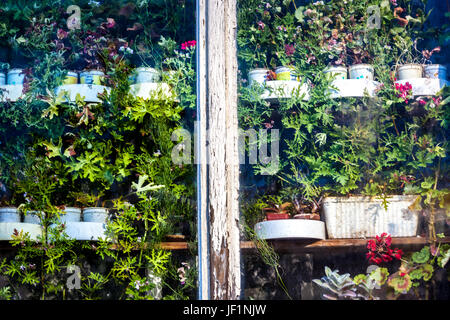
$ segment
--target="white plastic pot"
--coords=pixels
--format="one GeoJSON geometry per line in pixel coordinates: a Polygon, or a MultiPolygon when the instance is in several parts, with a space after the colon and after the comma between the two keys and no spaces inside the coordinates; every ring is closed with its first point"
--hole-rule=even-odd
{"type": "Polygon", "coordinates": [[[324,222],[316,220],[300,219],[282,219],[280,220],[273,220],[260,222],[255,225],[255,232],[258,237],[262,239],[290,239],[294,238],[313,239],[325,239],[325,227],[324,222]]]}
{"type": "Polygon", "coordinates": [[[20,222],[20,213],[17,208],[13,207],[2,207],[4,208],[0,208],[0,223],[5,222],[20,222]]]}
{"type": "Polygon", "coordinates": [[[135,82],[136,84],[143,83],[157,83],[160,79],[160,75],[159,71],[153,68],[147,67],[140,67],[135,70],[135,82]]]}
{"type": "Polygon", "coordinates": [[[81,220],[81,209],[73,207],[67,207],[58,214],[60,215],[58,220],[62,223],[73,222],[80,222],[81,220]]]}
{"type": "Polygon", "coordinates": [[[253,83],[257,83],[261,85],[264,85],[267,80],[269,70],[264,68],[259,68],[255,69],[252,69],[248,74],[248,80],[250,87],[253,83]]]}
{"type": "Polygon", "coordinates": [[[108,209],[100,207],[88,207],[83,210],[83,221],[86,222],[106,223],[108,216],[108,209]]]}
{"type": "Polygon", "coordinates": [[[371,65],[367,64],[357,64],[349,67],[349,73],[350,79],[358,79],[373,80],[374,78],[374,69],[371,65]]]}
{"type": "Polygon", "coordinates": [[[447,76],[447,69],[444,65],[436,64],[432,64],[430,65],[426,65],[424,68],[424,72],[425,78],[439,79],[446,80],[447,76]]]}
{"type": "Polygon", "coordinates": [[[348,71],[347,67],[341,66],[328,66],[324,71],[324,72],[328,78],[329,76],[331,80],[342,80],[347,79],[347,75],[348,71]]]}
{"type": "Polygon", "coordinates": [[[100,85],[102,84],[102,80],[105,78],[105,74],[102,71],[98,70],[89,70],[91,71],[87,71],[80,73],[80,82],[81,84],[100,85]]]}
{"type": "Polygon", "coordinates": [[[20,85],[24,83],[25,76],[26,75],[22,73],[23,71],[23,69],[16,68],[8,71],[7,78],[7,84],[12,85],[20,85]]]}
{"type": "Polygon", "coordinates": [[[293,66],[280,66],[275,69],[276,76],[276,80],[282,80],[299,81],[299,77],[296,72],[293,66]]]}
{"type": "MultiPolygon", "coordinates": [[[[39,212],[37,211],[29,211],[25,213],[24,218],[24,223],[36,224],[40,224],[41,222],[41,220],[39,216],[39,212]]],[[[43,219],[45,217],[45,213],[41,211],[40,215],[43,219]]]]}
{"type": "Polygon", "coordinates": [[[423,69],[422,65],[416,64],[404,64],[406,65],[402,65],[397,68],[397,76],[398,80],[404,80],[416,78],[422,78],[423,69]]]}
{"type": "Polygon", "coordinates": [[[5,85],[6,83],[6,77],[5,73],[1,72],[0,73],[0,85],[5,85]]]}
{"type": "Polygon", "coordinates": [[[74,84],[78,84],[78,74],[77,72],[69,71],[67,74],[67,75],[63,82],[64,85],[74,84]]]}
{"type": "Polygon", "coordinates": [[[323,215],[325,219],[328,238],[334,239],[347,238],[357,238],[374,237],[384,232],[391,234],[392,237],[411,237],[416,236],[418,224],[418,212],[410,210],[409,207],[418,196],[407,196],[395,195],[388,198],[388,206],[386,211],[382,204],[382,200],[374,197],[355,196],[349,197],[328,197],[324,199],[323,206],[323,215]]]}

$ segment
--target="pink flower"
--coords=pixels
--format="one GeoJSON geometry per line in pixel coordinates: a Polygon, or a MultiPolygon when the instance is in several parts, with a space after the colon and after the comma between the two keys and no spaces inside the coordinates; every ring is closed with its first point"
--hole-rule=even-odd
{"type": "Polygon", "coordinates": [[[419,102],[420,106],[422,106],[426,105],[426,101],[422,99],[420,99],[419,102]]]}
{"type": "Polygon", "coordinates": [[[435,105],[438,106],[440,105],[442,98],[443,97],[439,97],[437,98],[434,97],[432,98],[435,105]]]}
{"type": "Polygon", "coordinates": [[[265,25],[262,21],[258,21],[257,23],[259,31],[260,30],[264,30],[265,25]]]}
{"type": "Polygon", "coordinates": [[[67,32],[62,29],[58,29],[57,32],[57,38],[60,40],[65,39],[67,37],[68,33],[69,32],[67,32]]]}
{"type": "Polygon", "coordinates": [[[290,56],[294,54],[295,50],[294,45],[290,44],[289,45],[285,45],[285,52],[287,56],[290,56]]]}
{"type": "Polygon", "coordinates": [[[409,98],[412,94],[412,85],[408,82],[407,82],[404,84],[395,83],[395,89],[397,92],[397,97],[404,99],[405,103],[407,103],[409,102],[409,98]]]}
{"type": "Polygon", "coordinates": [[[109,28],[113,28],[115,25],[116,24],[114,19],[112,18],[107,18],[107,22],[106,27],[109,28]]]}
{"type": "Polygon", "coordinates": [[[192,41],[188,41],[181,44],[181,49],[184,50],[185,50],[191,47],[195,47],[196,45],[196,40],[190,40],[192,41]]]}

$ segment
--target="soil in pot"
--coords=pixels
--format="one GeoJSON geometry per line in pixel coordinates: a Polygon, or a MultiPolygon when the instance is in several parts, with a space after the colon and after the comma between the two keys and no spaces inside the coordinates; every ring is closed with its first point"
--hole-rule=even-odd
{"type": "Polygon", "coordinates": [[[20,213],[17,208],[13,207],[3,207],[1,208],[0,209],[0,223],[5,222],[10,222],[8,223],[16,222],[20,222],[20,213]]]}

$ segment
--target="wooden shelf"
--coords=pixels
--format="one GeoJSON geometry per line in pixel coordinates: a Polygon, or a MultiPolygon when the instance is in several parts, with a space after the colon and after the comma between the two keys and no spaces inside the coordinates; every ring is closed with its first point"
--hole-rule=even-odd
{"type": "MultiPolygon", "coordinates": [[[[337,239],[315,240],[293,239],[285,239],[283,240],[268,240],[267,242],[272,245],[277,252],[291,253],[306,252],[327,252],[332,253],[337,251],[346,250],[365,251],[368,239],[337,239]]],[[[419,237],[406,237],[404,238],[392,238],[392,246],[404,249],[412,249],[419,248],[429,243],[427,238],[419,237]]],[[[188,242],[176,241],[172,242],[161,242],[159,248],[166,250],[189,250],[188,242]]],[[[243,253],[256,250],[254,242],[250,241],[241,241],[240,246],[243,253]]],[[[16,249],[10,245],[8,241],[0,241],[0,250],[16,249]]],[[[450,243],[450,237],[446,237],[442,239],[438,239],[438,242],[443,243],[450,243]]]]}
{"type": "MultiPolygon", "coordinates": [[[[295,239],[291,240],[272,240],[267,242],[272,245],[277,252],[288,252],[292,253],[303,252],[328,252],[330,253],[338,251],[346,250],[365,251],[368,239],[330,239],[313,241],[315,240],[300,240],[295,239]]],[[[392,238],[392,246],[407,249],[419,248],[429,243],[427,238],[419,237],[407,237],[403,238],[392,238]]],[[[241,248],[244,252],[247,251],[256,249],[255,244],[251,241],[243,241],[241,244],[241,248]]],[[[442,239],[438,239],[438,242],[443,243],[450,243],[450,236],[442,239]]]]}

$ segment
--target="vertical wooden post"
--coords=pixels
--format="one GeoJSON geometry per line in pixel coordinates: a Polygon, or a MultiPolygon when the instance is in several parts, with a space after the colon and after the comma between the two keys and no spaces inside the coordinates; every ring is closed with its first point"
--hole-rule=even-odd
{"type": "Polygon", "coordinates": [[[208,298],[213,300],[238,299],[240,295],[239,205],[238,201],[239,179],[237,100],[237,64],[236,41],[236,0],[198,0],[198,58],[199,80],[205,79],[205,86],[199,85],[198,98],[200,114],[199,135],[199,143],[200,161],[204,160],[201,152],[206,152],[207,167],[199,163],[201,188],[200,193],[205,196],[199,204],[202,226],[199,227],[201,242],[198,247],[202,252],[201,273],[201,291],[206,294],[206,285],[209,289],[208,298]],[[209,254],[205,255],[205,245],[209,246],[209,254]],[[209,266],[209,270],[204,269],[205,264],[209,266]],[[202,271],[209,273],[207,277],[202,271]],[[208,235],[204,232],[209,229],[208,235]]]}

